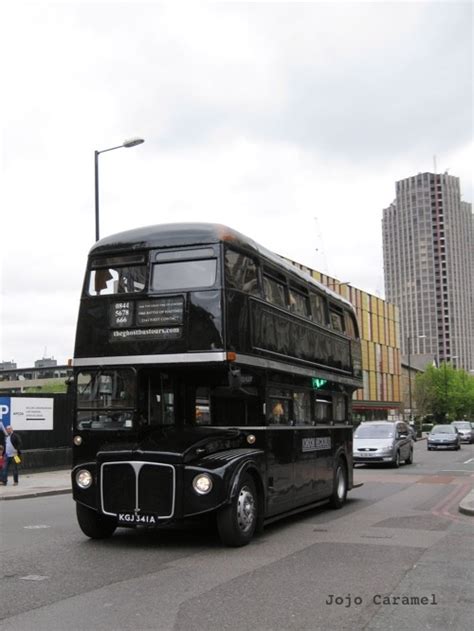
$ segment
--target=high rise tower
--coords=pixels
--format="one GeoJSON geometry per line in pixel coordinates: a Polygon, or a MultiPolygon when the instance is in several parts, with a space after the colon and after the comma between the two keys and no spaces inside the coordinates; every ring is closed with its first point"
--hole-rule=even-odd
{"type": "Polygon", "coordinates": [[[426,355],[426,360],[445,361],[451,361],[454,366],[468,370],[474,370],[474,221],[471,204],[461,201],[459,178],[447,174],[422,173],[396,182],[396,200],[383,213],[382,223],[385,290],[387,300],[398,306],[400,311],[401,345],[403,355],[426,355]]]}

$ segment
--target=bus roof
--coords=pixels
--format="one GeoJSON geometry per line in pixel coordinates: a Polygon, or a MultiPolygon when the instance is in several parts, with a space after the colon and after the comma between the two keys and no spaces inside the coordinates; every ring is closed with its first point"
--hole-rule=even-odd
{"type": "Polygon", "coordinates": [[[171,248],[219,243],[223,241],[237,245],[248,251],[253,251],[313,285],[336,301],[343,303],[354,313],[354,306],[346,299],[316,280],[312,276],[301,270],[277,254],[260,245],[252,239],[229,227],[221,224],[205,223],[170,223],[142,227],[114,234],[103,238],[91,248],[89,256],[99,255],[114,252],[118,253],[133,250],[140,250],[156,248],[171,248]]]}

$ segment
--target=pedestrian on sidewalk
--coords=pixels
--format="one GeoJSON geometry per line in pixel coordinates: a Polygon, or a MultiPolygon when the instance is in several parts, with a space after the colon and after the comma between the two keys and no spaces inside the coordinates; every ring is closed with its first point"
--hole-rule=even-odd
{"type": "Polygon", "coordinates": [[[6,427],[6,433],[4,443],[4,461],[2,469],[1,482],[5,487],[8,482],[8,472],[11,465],[12,468],[14,485],[18,485],[19,480],[18,465],[21,461],[20,457],[21,455],[21,440],[18,434],[15,433],[11,425],[6,427]]]}

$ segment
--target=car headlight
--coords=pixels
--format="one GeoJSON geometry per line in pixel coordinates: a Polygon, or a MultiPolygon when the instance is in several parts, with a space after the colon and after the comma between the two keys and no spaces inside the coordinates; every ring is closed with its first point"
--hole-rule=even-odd
{"type": "Polygon", "coordinates": [[[193,485],[194,491],[200,495],[204,495],[209,493],[212,489],[213,485],[212,478],[208,474],[202,473],[204,474],[198,474],[193,480],[193,485]]]}
{"type": "Polygon", "coordinates": [[[90,471],[85,469],[80,469],[76,474],[75,479],[78,486],[82,489],[87,489],[92,485],[93,479],[92,475],[90,471]]]}

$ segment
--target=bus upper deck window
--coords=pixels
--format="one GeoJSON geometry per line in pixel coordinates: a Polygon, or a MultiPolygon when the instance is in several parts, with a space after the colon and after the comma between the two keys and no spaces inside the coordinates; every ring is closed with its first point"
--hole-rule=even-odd
{"type": "Polygon", "coordinates": [[[344,332],[343,318],[342,314],[330,308],[330,320],[331,326],[335,331],[344,332]]]}
{"type": "Polygon", "coordinates": [[[258,276],[256,264],[251,258],[243,254],[237,252],[227,247],[225,254],[225,267],[226,283],[227,287],[237,289],[253,295],[260,295],[260,291],[258,281],[258,276]]]}
{"type": "Polygon", "coordinates": [[[269,302],[280,307],[287,308],[286,289],[285,285],[272,277],[265,275],[264,274],[263,281],[265,299],[269,302]]]}
{"type": "Polygon", "coordinates": [[[295,313],[302,316],[308,317],[310,313],[309,303],[307,296],[303,293],[292,288],[291,287],[289,291],[290,305],[290,309],[295,313]]]}
{"type": "Polygon", "coordinates": [[[157,263],[153,265],[152,282],[151,289],[154,291],[162,291],[210,287],[214,285],[216,281],[217,269],[217,260],[214,258],[210,259],[188,260],[181,261],[157,263]]]}
{"type": "Polygon", "coordinates": [[[129,267],[107,267],[91,270],[88,289],[89,295],[108,295],[113,294],[136,293],[143,291],[145,284],[146,266],[131,266],[129,267]]]}
{"type": "Polygon", "coordinates": [[[357,328],[353,317],[349,312],[345,311],[344,316],[345,314],[345,329],[347,334],[351,337],[355,339],[358,338],[357,328]]]}
{"type": "Polygon", "coordinates": [[[311,303],[312,315],[314,321],[320,324],[326,324],[326,315],[325,299],[321,295],[317,294],[311,293],[310,298],[311,303]]]}

